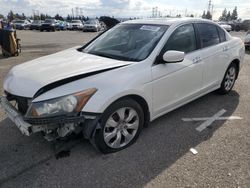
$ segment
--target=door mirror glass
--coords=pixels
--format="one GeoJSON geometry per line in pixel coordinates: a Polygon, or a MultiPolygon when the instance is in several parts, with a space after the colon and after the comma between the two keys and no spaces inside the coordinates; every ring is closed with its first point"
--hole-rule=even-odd
{"type": "Polygon", "coordinates": [[[163,61],[167,63],[175,63],[182,62],[184,60],[185,54],[184,52],[171,50],[166,52],[165,52],[163,56],[163,61]]]}

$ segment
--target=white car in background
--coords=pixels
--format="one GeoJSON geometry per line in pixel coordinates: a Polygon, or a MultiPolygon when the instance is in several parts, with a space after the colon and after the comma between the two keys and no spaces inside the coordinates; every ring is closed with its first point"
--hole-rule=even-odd
{"type": "Polygon", "coordinates": [[[244,40],[245,47],[246,49],[250,49],[250,30],[249,30],[246,35],[246,36],[244,40]]]}
{"type": "Polygon", "coordinates": [[[232,30],[232,26],[228,24],[225,22],[218,22],[218,24],[228,32],[231,32],[232,30]]]}
{"type": "Polygon", "coordinates": [[[82,30],[84,25],[82,21],[80,20],[71,20],[73,21],[69,22],[68,27],[69,30],[82,30]]]}
{"type": "Polygon", "coordinates": [[[84,26],[83,31],[92,31],[97,32],[101,30],[102,28],[102,27],[99,21],[97,20],[89,20],[87,21],[86,21],[84,26]]]}
{"type": "Polygon", "coordinates": [[[155,19],[150,20],[134,20],[119,24],[104,33],[82,47],[76,47],[18,65],[11,69],[4,81],[4,95],[0,100],[1,105],[9,117],[26,136],[39,132],[43,132],[47,140],[53,140],[68,136],[73,133],[83,133],[84,137],[90,140],[93,145],[103,153],[115,152],[125,148],[135,142],[144,126],[155,119],[216,89],[221,94],[228,94],[232,89],[242,66],[245,52],[244,44],[240,39],[231,36],[217,24],[207,20],[197,19],[155,19]]]}

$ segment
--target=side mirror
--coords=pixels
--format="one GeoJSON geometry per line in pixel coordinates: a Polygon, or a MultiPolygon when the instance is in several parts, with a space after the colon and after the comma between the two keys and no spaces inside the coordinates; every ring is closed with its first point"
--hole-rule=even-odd
{"type": "Polygon", "coordinates": [[[182,62],[184,60],[185,54],[184,52],[171,50],[166,52],[165,52],[163,56],[163,61],[167,63],[175,63],[182,62]]]}

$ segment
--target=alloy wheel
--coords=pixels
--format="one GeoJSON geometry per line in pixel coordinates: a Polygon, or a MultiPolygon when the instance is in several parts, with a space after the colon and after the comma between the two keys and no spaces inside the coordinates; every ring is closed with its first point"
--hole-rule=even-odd
{"type": "Polygon", "coordinates": [[[117,110],[108,118],[105,125],[103,134],[105,143],[111,148],[118,149],[123,147],[127,145],[132,141],[136,134],[138,130],[139,126],[139,117],[137,112],[132,108],[125,107],[117,110]]]}

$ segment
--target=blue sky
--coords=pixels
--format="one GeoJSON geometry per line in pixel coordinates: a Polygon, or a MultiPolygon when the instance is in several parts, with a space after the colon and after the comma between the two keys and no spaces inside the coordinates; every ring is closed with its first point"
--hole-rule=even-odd
{"type": "MultiPolygon", "coordinates": [[[[152,8],[157,6],[162,15],[166,15],[170,14],[173,15],[180,14],[184,15],[185,13],[189,14],[193,14],[199,16],[202,14],[203,10],[207,8],[208,4],[208,0],[0,0],[0,14],[6,15],[11,8],[15,12],[24,13],[27,15],[32,15],[33,10],[37,10],[43,13],[54,15],[58,13],[64,16],[68,14],[72,14],[71,9],[77,7],[81,8],[81,12],[79,8],[79,14],[82,12],[83,15],[87,15],[92,17],[97,16],[103,15],[119,17],[148,17],[152,15],[152,8]]],[[[238,6],[239,16],[243,18],[250,18],[250,0],[211,0],[214,5],[214,10],[213,14],[215,19],[217,19],[221,13],[224,8],[226,8],[229,10],[233,10],[234,6],[238,6]]]]}

